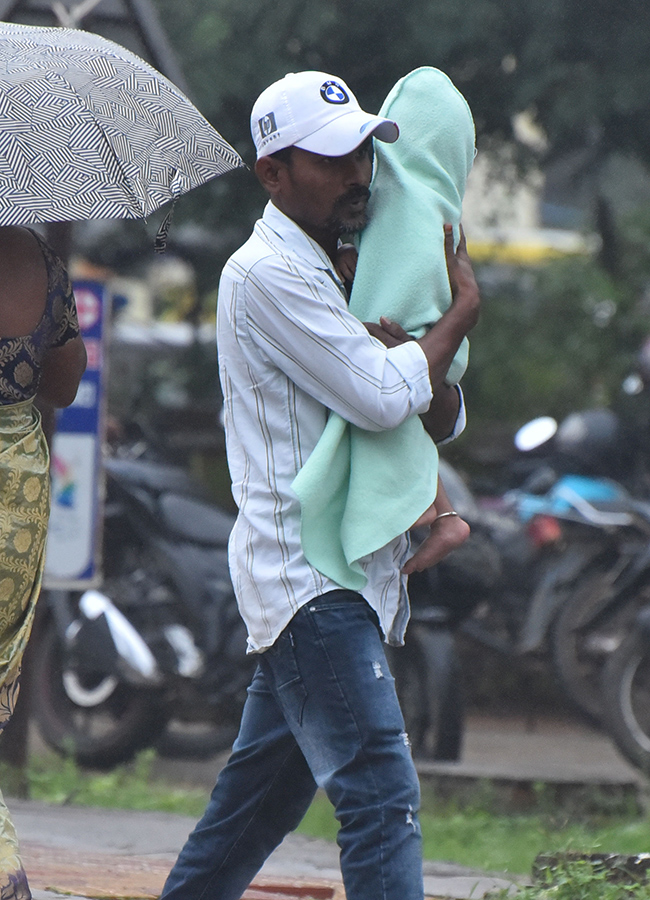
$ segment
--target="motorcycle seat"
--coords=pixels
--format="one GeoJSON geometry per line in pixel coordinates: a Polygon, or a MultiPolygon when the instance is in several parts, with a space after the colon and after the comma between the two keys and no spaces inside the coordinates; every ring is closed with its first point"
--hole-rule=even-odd
{"type": "Polygon", "coordinates": [[[160,497],[159,504],[165,523],[172,532],[182,539],[213,546],[226,546],[235,520],[233,516],[214,506],[192,498],[173,493],[166,493],[160,497]]]}
{"type": "Polygon", "coordinates": [[[111,458],[104,461],[105,470],[119,481],[125,482],[151,490],[155,492],[172,491],[190,496],[196,496],[200,490],[182,467],[159,463],[148,460],[132,460],[111,458]]]}

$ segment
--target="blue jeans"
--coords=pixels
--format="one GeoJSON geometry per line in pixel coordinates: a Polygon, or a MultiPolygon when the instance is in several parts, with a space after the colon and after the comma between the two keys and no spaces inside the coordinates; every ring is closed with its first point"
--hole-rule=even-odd
{"type": "Polygon", "coordinates": [[[423,900],[420,827],[418,822],[419,786],[392,677],[387,664],[376,615],[359,594],[339,589],[314,599],[301,608],[271,648],[263,653],[250,687],[239,732],[228,763],[221,772],[205,812],[183,849],[163,889],[163,900],[237,900],[287,833],[296,828],[312,801],[318,785],[333,803],[340,826],[337,839],[347,900],[423,900]]]}

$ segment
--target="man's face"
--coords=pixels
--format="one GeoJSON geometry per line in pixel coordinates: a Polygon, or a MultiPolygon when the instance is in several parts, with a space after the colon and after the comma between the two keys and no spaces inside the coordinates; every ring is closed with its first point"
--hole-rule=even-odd
{"type": "Polygon", "coordinates": [[[336,240],[341,234],[358,232],[367,222],[366,209],[370,193],[368,188],[372,173],[372,139],[368,140],[351,153],[340,157],[323,156],[293,147],[289,161],[281,164],[278,193],[273,198],[275,204],[318,242],[336,240]]]}

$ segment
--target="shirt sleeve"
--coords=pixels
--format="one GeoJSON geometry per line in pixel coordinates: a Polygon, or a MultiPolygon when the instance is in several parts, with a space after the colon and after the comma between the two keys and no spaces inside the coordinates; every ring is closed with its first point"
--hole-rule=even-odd
{"type": "Polygon", "coordinates": [[[53,319],[53,329],[51,347],[61,347],[80,334],[75,298],[70,280],[65,269],[61,263],[61,270],[52,305],[53,319]]]}
{"type": "Polygon", "coordinates": [[[376,431],[394,428],[410,416],[424,412],[429,407],[432,395],[426,358],[417,342],[407,342],[390,350],[369,334],[363,325],[349,312],[337,285],[326,271],[319,271],[317,277],[308,279],[286,257],[272,256],[260,261],[249,273],[246,283],[246,326],[252,340],[260,350],[299,387],[349,422],[365,430],[376,431]]]}

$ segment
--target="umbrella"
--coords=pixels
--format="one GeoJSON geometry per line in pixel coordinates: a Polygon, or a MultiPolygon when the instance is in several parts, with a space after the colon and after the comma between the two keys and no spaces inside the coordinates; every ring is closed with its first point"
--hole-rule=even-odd
{"type": "Polygon", "coordinates": [[[124,47],[87,31],[55,27],[34,27],[0,22],[0,225],[107,218],[143,218],[166,202],[219,175],[244,164],[239,156],[179,90],[159,72],[124,47]]]}

